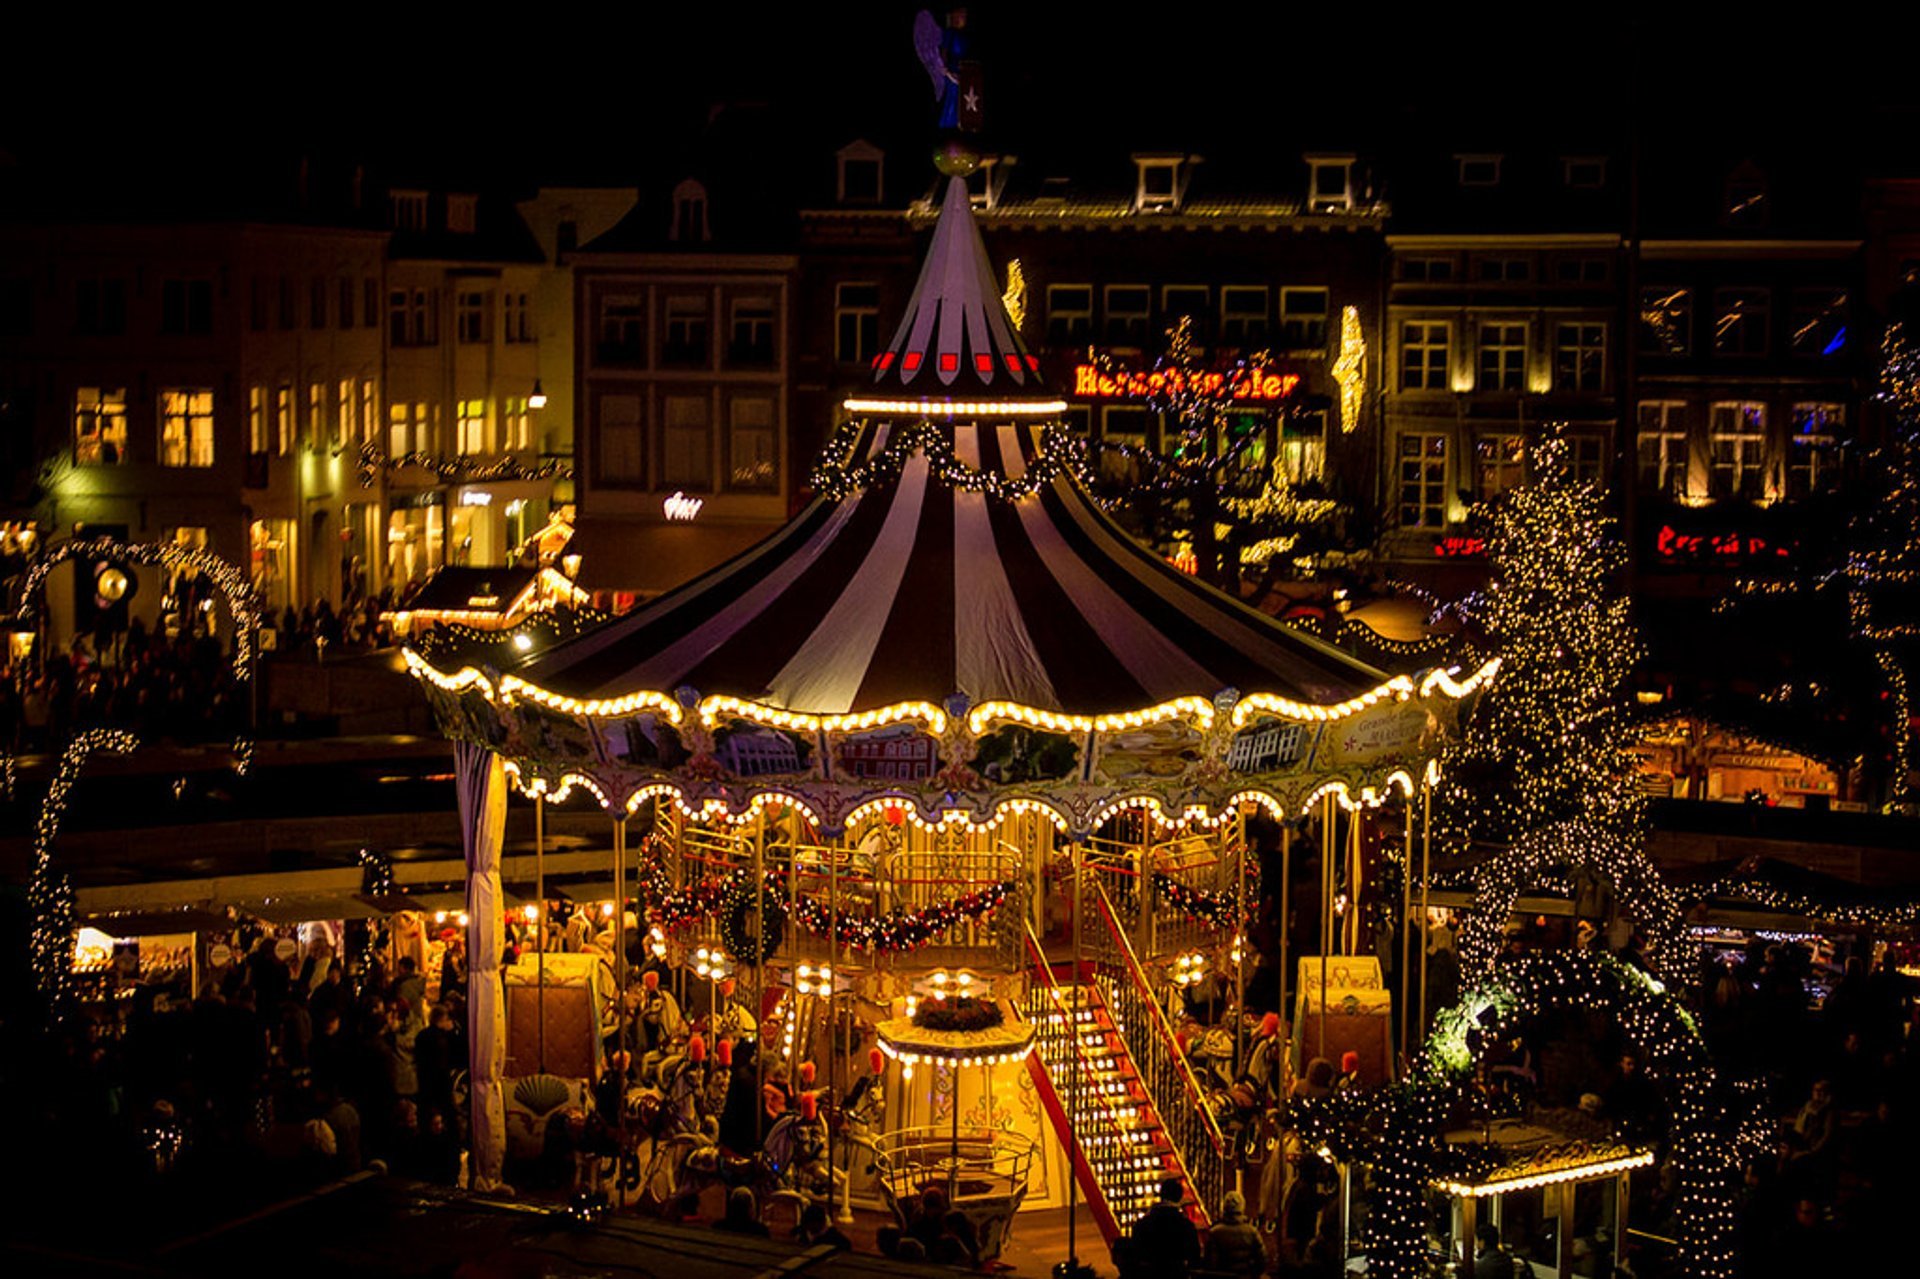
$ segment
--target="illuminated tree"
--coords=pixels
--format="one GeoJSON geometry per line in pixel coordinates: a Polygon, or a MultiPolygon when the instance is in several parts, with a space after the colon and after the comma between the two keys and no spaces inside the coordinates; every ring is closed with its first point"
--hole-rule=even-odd
{"type": "Polygon", "coordinates": [[[1144,372],[1127,368],[1096,351],[1091,357],[1101,375],[1138,394],[1145,407],[1162,415],[1165,425],[1159,450],[1109,439],[1092,442],[1093,454],[1121,459],[1127,465],[1098,467],[1095,489],[1102,501],[1141,538],[1167,553],[1180,546],[1190,547],[1198,577],[1235,593],[1244,570],[1266,568],[1271,576],[1294,559],[1324,547],[1343,508],[1316,483],[1291,484],[1274,457],[1263,457],[1264,421],[1270,399],[1257,393],[1261,383],[1280,376],[1270,370],[1271,357],[1265,350],[1249,354],[1227,369],[1208,368],[1198,357],[1188,317],[1168,333],[1168,349],[1144,372]]]}
{"type": "Polygon", "coordinates": [[[1920,653],[1920,353],[1899,324],[1890,325],[1884,339],[1880,398],[1888,407],[1887,439],[1866,470],[1881,486],[1860,503],[1852,525],[1847,568],[1849,609],[1854,635],[1870,647],[1887,681],[1891,711],[1892,803],[1908,810],[1920,803],[1913,776],[1911,677],[1920,653]]]}
{"type": "Polygon", "coordinates": [[[1625,562],[1594,484],[1572,480],[1569,444],[1558,427],[1549,426],[1531,450],[1529,479],[1482,509],[1492,580],[1467,611],[1502,662],[1496,679],[1483,695],[1444,763],[1437,815],[1455,838],[1505,843],[1552,825],[1576,821],[1637,848],[1644,830],[1645,799],[1639,787],[1624,684],[1638,655],[1637,636],[1615,581],[1625,562]]]}

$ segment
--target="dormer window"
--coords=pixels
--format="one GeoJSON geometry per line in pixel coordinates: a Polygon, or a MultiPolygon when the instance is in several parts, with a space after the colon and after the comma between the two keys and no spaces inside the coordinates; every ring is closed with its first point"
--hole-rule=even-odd
{"type": "Polygon", "coordinates": [[[447,231],[457,234],[473,234],[477,229],[477,196],[470,194],[449,194],[447,198],[446,215],[447,231]]]}
{"type": "Polygon", "coordinates": [[[427,223],[428,192],[421,190],[404,190],[396,189],[389,192],[389,209],[390,223],[395,230],[410,231],[425,231],[427,223]]]}
{"type": "Polygon", "coordinates": [[[837,193],[841,204],[879,204],[882,198],[884,152],[864,140],[856,140],[837,152],[837,193]]]}
{"type": "Polygon", "coordinates": [[[1342,212],[1350,210],[1353,204],[1352,171],[1355,157],[1348,155],[1307,154],[1304,158],[1309,169],[1308,212],[1342,212]]]}
{"type": "Polygon", "coordinates": [[[1596,190],[1604,187],[1606,182],[1606,158],[1597,156],[1565,156],[1562,161],[1564,185],[1569,189],[1584,190],[1596,190]]]}
{"type": "Polygon", "coordinates": [[[1137,211],[1178,211],[1183,198],[1189,166],[1196,158],[1177,154],[1136,154],[1137,184],[1135,207],[1137,211]]]}
{"type": "Polygon", "coordinates": [[[1497,154],[1456,154],[1458,184],[1462,186],[1489,187],[1498,185],[1501,177],[1502,156],[1497,154]]]}
{"type": "Polygon", "coordinates": [[[669,240],[681,243],[705,243],[711,239],[708,215],[707,193],[703,184],[693,179],[686,179],[675,188],[672,196],[673,220],[669,230],[669,240]]]}

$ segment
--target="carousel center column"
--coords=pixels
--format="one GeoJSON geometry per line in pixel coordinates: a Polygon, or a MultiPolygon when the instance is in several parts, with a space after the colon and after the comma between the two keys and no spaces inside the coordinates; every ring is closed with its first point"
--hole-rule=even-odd
{"type": "Polygon", "coordinates": [[[502,759],[484,747],[463,741],[455,744],[457,789],[466,871],[466,906],[469,922],[468,953],[469,1078],[471,1121],[469,1184],[475,1190],[492,1190],[501,1187],[505,1148],[505,1115],[502,1076],[505,1053],[506,1028],[501,973],[504,933],[500,864],[507,804],[506,781],[502,759]]]}

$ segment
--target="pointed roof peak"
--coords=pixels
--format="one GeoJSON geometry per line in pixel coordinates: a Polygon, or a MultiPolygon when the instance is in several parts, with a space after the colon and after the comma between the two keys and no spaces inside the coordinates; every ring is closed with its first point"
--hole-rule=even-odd
{"type": "Polygon", "coordinates": [[[907,311],[890,343],[874,360],[873,393],[922,401],[1057,401],[1009,316],[975,218],[964,178],[949,177],[934,233],[907,311]]]}

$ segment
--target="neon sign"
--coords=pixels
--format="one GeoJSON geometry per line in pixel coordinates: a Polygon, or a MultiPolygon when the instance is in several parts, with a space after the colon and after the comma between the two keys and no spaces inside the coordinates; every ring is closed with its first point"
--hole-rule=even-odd
{"type": "Polygon", "coordinates": [[[1189,392],[1209,396],[1230,395],[1231,399],[1270,402],[1286,399],[1301,381],[1300,375],[1261,371],[1250,373],[1236,382],[1227,372],[1206,372],[1190,374],[1177,370],[1107,372],[1092,364],[1080,364],[1075,367],[1074,392],[1078,397],[1102,399],[1149,399],[1189,392]]]}
{"type": "Polygon", "coordinates": [[[1759,535],[1733,532],[1698,534],[1680,533],[1670,525],[1662,525],[1655,539],[1655,551],[1663,559],[1671,560],[1788,558],[1792,553],[1792,546],[1774,543],[1759,535]]]}
{"type": "Polygon", "coordinates": [[[1445,535],[1436,539],[1433,545],[1433,552],[1436,557],[1449,558],[1483,557],[1487,549],[1484,539],[1476,536],[1458,535],[1445,535]]]}
{"type": "Polygon", "coordinates": [[[664,517],[670,521],[691,521],[696,517],[704,504],[704,499],[686,496],[683,491],[677,491],[665,499],[662,504],[664,517]]]}

